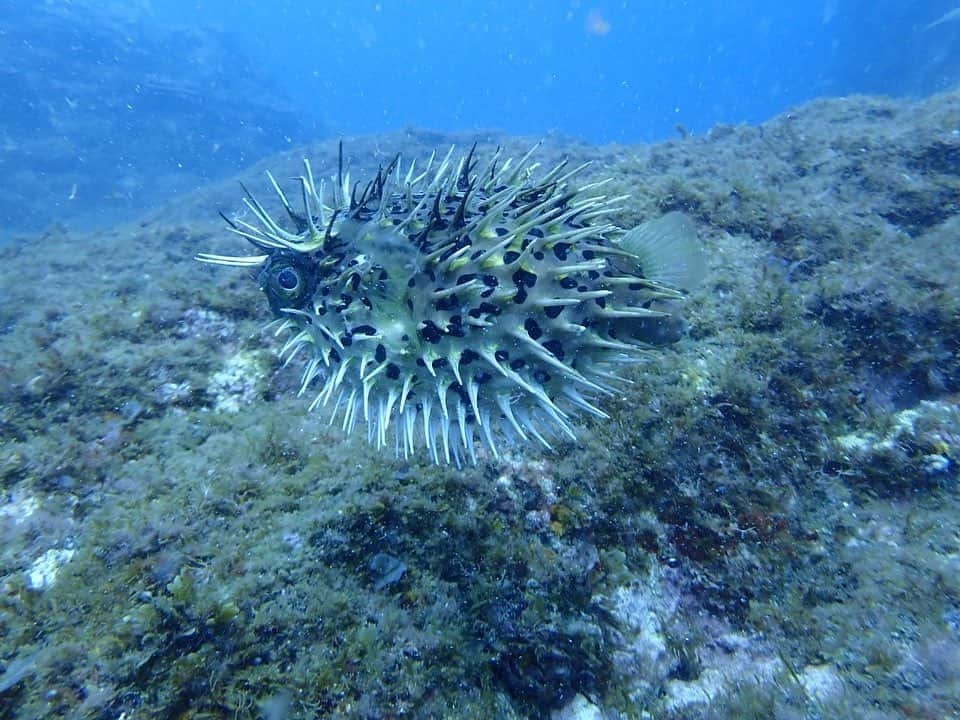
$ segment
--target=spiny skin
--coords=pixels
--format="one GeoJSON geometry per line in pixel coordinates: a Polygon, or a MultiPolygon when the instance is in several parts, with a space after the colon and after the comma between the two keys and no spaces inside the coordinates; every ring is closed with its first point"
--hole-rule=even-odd
{"type": "Polygon", "coordinates": [[[267,174],[289,217],[289,230],[276,221],[248,191],[245,200],[260,226],[228,219],[229,227],[264,252],[251,258],[200,254],[207,263],[260,268],[258,279],[278,319],[279,330],[291,333],[280,354],[286,360],[306,355],[300,393],[316,392],[311,408],[319,406],[348,433],[364,422],[369,440],[379,448],[391,444],[405,457],[424,445],[436,463],[475,459],[478,440],[497,457],[504,440],[534,438],[547,447],[552,436],[575,438],[573,419],[581,413],[607,417],[596,403],[619,379],[615,367],[648,352],[644,325],[666,314],[650,309],[651,303],[681,299],[680,292],[644,276],[640,258],[617,243],[625,232],[602,220],[623,197],[607,198],[596,192],[604,182],[573,188],[564,162],[534,180],[536,165],[500,159],[499,150],[480,168],[472,151],[454,164],[451,152],[418,174],[413,163],[402,177],[398,157],[367,184],[351,186],[342,169],[342,147],[340,168],[327,206],[307,160],[300,184],[303,208],[297,212],[271,175],[267,174]]]}

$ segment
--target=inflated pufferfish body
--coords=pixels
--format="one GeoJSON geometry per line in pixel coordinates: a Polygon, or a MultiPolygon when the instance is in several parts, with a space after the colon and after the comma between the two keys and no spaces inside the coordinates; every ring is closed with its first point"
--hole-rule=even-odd
{"type": "Polygon", "coordinates": [[[627,233],[602,219],[625,197],[608,198],[599,193],[604,181],[573,189],[568,182],[579,169],[567,170],[565,162],[536,178],[529,152],[519,163],[501,159],[499,150],[481,167],[471,153],[452,163],[452,150],[437,164],[432,156],[421,173],[413,162],[403,175],[398,157],[364,186],[353,185],[344,173],[341,146],[340,167],[329,199],[304,160],[305,173],[299,180],[303,208],[296,211],[271,174],[267,174],[289,218],[289,229],[277,221],[248,191],[245,202],[260,225],[228,219],[229,227],[264,252],[248,258],[201,254],[198,259],[215,264],[260,267],[258,278],[281,329],[292,333],[280,353],[287,362],[302,352],[306,358],[300,393],[317,390],[311,408],[319,406],[348,433],[363,421],[370,441],[379,447],[391,444],[406,457],[422,444],[436,463],[475,459],[478,440],[496,457],[504,441],[533,438],[548,447],[552,436],[575,438],[573,418],[582,413],[606,418],[596,400],[614,391],[617,365],[647,354],[656,337],[672,330],[668,308],[684,296],[676,286],[691,282],[701,262],[694,229],[686,217],[676,212],[627,233]]]}

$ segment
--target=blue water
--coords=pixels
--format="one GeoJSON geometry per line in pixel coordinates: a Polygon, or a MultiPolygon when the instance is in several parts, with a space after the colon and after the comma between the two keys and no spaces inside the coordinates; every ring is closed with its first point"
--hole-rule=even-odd
{"type": "Polygon", "coordinates": [[[336,0],[323,2],[203,1],[169,0],[153,6],[158,21],[214,24],[243,39],[243,46],[259,64],[282,81],[299,104],[341,133],[373,132],[411,125],[446,130],[498,128],[514,133],[542,134],[553,130],[595,142],[655,140],[674,135],[677,123],[697,133],[717,123],[760,122],[808,98],[855,93],[924,94],[960,80],[960,22],[949,22],[925,32],[922,28],[958,4],[953,0],[797,0],[775,3],[764,0],[639,0],[616,2],[471,0],[457,3],[336,0]]]}
{"type": "Polygon", "coordinates": [[[960,17],[929,26],[950,11],[958,0],[795,0],[778,4],[761,0],[682,0],[599,2],[570,0],[437,2],[388,0],[283,0],[80,0],[40,3],[0,0],[0,174],[9,181],[0,199],[0,236],[62,222],[100,226],[139,216],[175,196],[241,172],[268,155],[324,137],[376,133],[412,127],[442,132],[492,130],[538,137],[555,134],[596,143],[654,142],[689,132],[702,133],[717,124],[758,123],[812,98],[864,93],[922,96],[960,83],[960,17]]]}

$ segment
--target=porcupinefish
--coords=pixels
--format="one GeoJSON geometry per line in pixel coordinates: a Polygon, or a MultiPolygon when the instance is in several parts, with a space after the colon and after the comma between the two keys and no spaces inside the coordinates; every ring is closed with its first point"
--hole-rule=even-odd
{"type": "Polygon", "coordinates": [[[624,382],[617,368],[650,356],[655,345],[678,337],[676,306],[702,272],[703,258],[692,221],[676,211],[626,232],[605,220],[627,196],[605,197],[606,180],[573,187],[570,180],[586,166],[568,169],[566,160],[539,176],[530,152],[517,163],[495,151],[481,166],[474,148],[455,161],[452,148],[441,160],[433,154],[420,171],[414,160],[403,173],[399,155],[365,184],[352,184],[343,167],[343,148],[329,194],[306,161],[298,185],[301,202],[297,209],[271,173],[266,173],[287,219],[283,224],[244,187],[251,220],[225,218],[229,229],[258,248],[256,256],[197,255],[199,261],[257,269],[257,280],[276,318],[277,333],[290,333],[279,354],[286,363],[301,355],[305,361],[299,392],[314,395],[310,408],[320,408],[347,433],[364,426],[370,442],[379,448],[391,445],[405,457],[424,447],[435,463],[475,461],[481,444],[496,458],[510,442],[533,440],[549,448],[554,437],[576,438],[575,419],[582,415],[607,418],[599,402],[624,382]]]}

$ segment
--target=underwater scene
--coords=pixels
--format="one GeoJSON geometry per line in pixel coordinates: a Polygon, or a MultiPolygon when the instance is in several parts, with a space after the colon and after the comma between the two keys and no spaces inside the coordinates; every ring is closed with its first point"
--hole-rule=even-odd
{"type": "Polygon", "coordinates": [[[955,0],[504,2],[135,0],[0,2],[0,720],[413,718],[522,720],[939,719],[960,717],[960,11],[955,0]]]}

